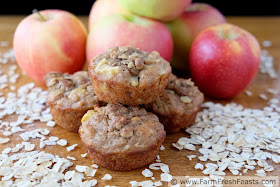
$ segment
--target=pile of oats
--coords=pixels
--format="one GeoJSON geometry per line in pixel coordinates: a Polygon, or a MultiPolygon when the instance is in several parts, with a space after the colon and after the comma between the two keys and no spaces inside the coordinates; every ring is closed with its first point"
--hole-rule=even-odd
{"type": "MultiPolygon", "coordinates": [[[[280,163],[280,114],[279,99],[274,98],[269,101],[269,106],[264,108],[263,110],[246,108],[235,103],[231,103],[224,106],[220,104],[216,104],[212,102],[207,102],[203,104],[204,110],[198,114],[194,125],[186,129],[186,132],[190,134],[190,137],[184,137],[179,139],[173,146],[180,150],[186,149],[189,150],[198,150],[198,159],[202,162],[210,161],[214,162],[205,164],[199,163],[195,164],[195,169],[201,169],[204,174],[209,175],[211,179],[223,176],[227,173],[223,172],[227,169],[234,175],[241,175],[249,170],[254,170],[258,167],[262,168],[257,170],[255,175],[262,176],[266,176],[266,172],[272,171],[274,170],[273,166],[269,165],[266,160],[270,159],[275,163],[280,163]]],[[[191,159],[197,156],[195,155],[188,158],[191,159]]]]}
{"type": "Polygon", "coordinates": [[[90,168],[86,166],[76,166],[77,173],[75,170],[68,170],[74,164],[68,160],[64,158],[47,153],[43,151],[40,152],[36,151],[29,152],[17,153],[10,156],[6,154],[2,153],[0,156],[0,177],[2,177],[0,182],[0,186],[34,186],[38,185],[43,186],[80,186],[85,187],[90,186],[94,186],[98,183],[96,179],[89,180],[85,180],[85,175],[91,177],[95,175],[96,169],[90,168]],[[86,169],[81,169],[83,167],[86,169]]]}
{"type": "MultiPolygon", "coordinates": [[[[27,142],[31,139],[36,138],[40,138],[40,149],[47,145],[54,145],[58,144],[64,147],[68,142],[65,140],[61,140],[57,137],[51,137],[47,138],[51,131],[45,128],[41,129],[41,128],[36,129],[27,131],[23,128],[26,124],[32,125],[35,121],[47,122],[47,126],[52,127],[54,126],[52,119],[52,115],[50,113],[50,109],[46,105],[46,101],[47,91],[44,91],[40,88],[34,87],[34,83],[30,83],[21,87],[15,92],[9,92],[5,98],[0,92],[0,96],[0,113],[0,131],[4,136],[8,137],[16,133],[20,133],[19,136],[23,141],[27,142]],[[12,121],[5,121],[6,117],[11,115],[15,115],[16,120],[12,121]]],[[[0,142],[3,142],[7,143],[7,138],[1,138],[0,142]]]]}

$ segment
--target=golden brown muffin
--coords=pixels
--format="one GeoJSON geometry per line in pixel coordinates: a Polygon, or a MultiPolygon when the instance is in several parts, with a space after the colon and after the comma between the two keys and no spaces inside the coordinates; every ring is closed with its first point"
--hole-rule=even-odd
{"type": "Polygon", "coordinates": [[[51,113],[55,122],[67,130],[73,132],[77,132],[81,124],[81,120],[84,114],[90,109],[99,104],[98,98],[93,92],[91,83],[88,76],[88,72],[84,71],[74,73],[73,75],[52,72],[47,74],[44,78],[48,91],[47,102],[50,108],[51,113]]]}
{"type": "Polygon", "coordinates": [[[186,79],[178,78],[172,74],[169,79],[168,84],[163,94],[154,101],[154,102],[144,106],[147,110],[152,112],[158,116],[161,123],[163,123],[167,132],[172,133],[178,132],[182,128],[186,128],[191,125],[192,125],[195,119],[197,114],[200,109],[204,99],[204,96],[194,84],[190,79],[186,79]]]}
{"type": "Polygon", "coordinates": [[[157,116],[148,112],[143,108],[133,107],[126,107],[119,105],[108,104],[106,107],[96,107],[92,110],[89,110],[84,116],[82,120],[82,125],[79,130],[80,137],[86,148],[91,158],[95,163],[107,168],[114,170],[126,171],[142,167],[152,162],[156,157],[159,151],[160,147],[166,136],[163,125],[159,121],[157,116]]]}
{"type": "Polygon", "coordinates": [[[128,47],[115,47],[108,50],[104,53],[95,57],[89,65],[89,74],[93,87],[94,91],[100,100],[108,103],[115,104],[136,105],[149,103],[155,100],[163,91],[166,86],[169,77],[171,73],[171,66],[167,61],[160,57],[159,53],[157,52],[148,53],[136,48],[128,47]]]}

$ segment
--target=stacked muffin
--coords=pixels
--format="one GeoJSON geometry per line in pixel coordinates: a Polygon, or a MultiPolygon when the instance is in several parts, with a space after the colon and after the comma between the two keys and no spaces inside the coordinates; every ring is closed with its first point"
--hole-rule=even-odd
{"type": "Polygon", "coordinates": [[[79,131],[80,136],[91,158],[98,164],[110,169],[123,171],[135,169],[146,165],[152,162],[156,157],[161,145],[165,138],[166,134],[164,128],[169,132],[175,132],[192,124],[203,100],[203,95],[194,85],[190,80],[180,79],[171,74],[171,65],[156,52],[148,53],[132,47],[116,47],[110,49],[104,53],[95,57],[89,65],[89,70],[88,70],[91,86],[82,81],[80,86],[74,75],[61,74],[55,73],[48,74],[45,79],[49,92],[48,101],[52,114],[59,125],[69,130],[66,126],[80,126],[79,131]],[[64,111],[73,115],[67,115],[67,121],[57,120],[58,119],[63,119],[63,114],[55,111],[64,111]],[[69,102],[70,94],[75,95],[78,100],[69,102]],[[69,107],[62,108],[57,103],[63,102],[69,107]],[[80,118],[83,114],[82,123],[77,123],[76,118],[80,118]],[[66,81],[71,82],[70,86],[65,89],[66,81]],[[58,77],[62,78],[61,83],[57,82],[58,77]],[[90,96],[92,100],[83,100],[90,96]],[[76,110],[75,106],[80,106],[80,110],[76,110]],[[72,104],[80,101],[82,104],[72,104]],[[86,91],[80,88],[87,87],[86,91]],[[76,125],[68,123],[72,121],[76,125]],[[72,117],[74,120],[68,119],[72,117]]]}

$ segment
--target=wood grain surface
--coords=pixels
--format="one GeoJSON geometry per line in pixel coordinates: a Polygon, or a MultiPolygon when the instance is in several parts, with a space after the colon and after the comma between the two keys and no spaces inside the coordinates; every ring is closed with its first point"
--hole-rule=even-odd
{"type": "MultiPolygon", "coordinates": [[[[269,40],[272,41],[272,46],[266,49],[273,55],[276,65],[276,69],[278,69],[280,62],[280,17],[228,17],[226,21],[237,25],[247,30],[256,36],[260,43],[265,40],[269,40]]],[[[194,170],[195,163],[200,162],[196,157],[191,161],[185,156],[192,154],[199,154],[195,151],[189,151],[185,150],[181,151],[176,150],[172,145],[172,143],[177,141],[180,137],[185,137],[189,135],[183,131],[179,133],[170,135],[167,135],[164,145],[167,150],[160,151],[160,155],[162,162],[169,165],[171,173],[174,176],[178,175],[182,176],[189,175],[187,176],[203,175],[201,170],[194,170]]],[[[77,133],[71,133],[58,126],[52,128],[48,127],[43,123],[38,122],[33,125],[21,125],[22,128],[27,129],[33,129],[41,127],[47,128],[52,131],[50,134],[57,137],[67,139],[68,145],[77,144],[79,145],[71,152],[67,152],[66,147],[56,146],[47,146],[41,150],[63,157],[72,156],[78,160],[72,162],[75,164],[90,166],[93,162],[88,156],[82,159],[81,154],[86,152],[77,133]]],[[[259,98],[259,94],[264,93],[267,88],[275,88],[280,90],[280,71],[278,70],[278,80],[273,80],[267,75],[259,73],[255,80],[248,89],[254,94],[250,97],[243,93],[239,95],[232,100],[215,101],[215,102],[226,103],[234,101],[247,107],[256,108],[261,108],[267,105],[267,102],[259,98]]],[[[98,180],[98,186],[112,185],[117,186],[130,186],[129,181],[141,181],[148,180],[141,173],[144,168],[135,170],[128,172],[121,172],[113,171],[100,167],[97,172],[94,178],[98,180]],[[113,180],[105,182],[100,179],[107,173],[112,174],[113,180]]],[[[0,41],[9,41],[10,43],[8,47],[0,48],[0,53],[12,47],[12,41],[14,32],[17,25],[23,18],[23,16],[0,16],[0,41]]],[[[12,140],[8,143],[0,146],[0,152],[6,147],[11,147],[22,140],[17,134],[8,137],[12,140]]],[[[23,74],[16,84],[17,88],[27,83],[32,82],[32,80],[23,74]]],[[[279,175],[280,171],[280,165],[276,165],[270,162],[275,168],[274,172],[269,172],[268,175],[279,175]]],[[[1,65],[3,73],[5,73],[10,64],[9,63],[5,65],[1,65]]],[[[157,181],[160,179],[160,172],[154,171],[154,175],[157,181]]],[[[81,20],[87,25],[88,17],[80,17],[81,20]]],[[[36,143],[36,148],[38,148],[39,139],[34,139],[31,141],[36,143]]],[[[5,89],[0,91],[6,94],[9,90],[5,89]]],[[[45,89],[45,86],[38,84],[35,85],[45,89]]],[[[252,171],[248,175],[254,175],[256,171],[252,171]]],[[[15,116],[8,116],[8,119],[13,119],[15,116]]],[[[226,171],[227,175],[231,175],[229,171],[226,171]]],[[[4,137],[1,132],[0,137],[4,137]]],[[[272,95],[266,94],[270,97],[272,95]]],[[[18,72],[20,72],[18,67],[18,72]]]]}

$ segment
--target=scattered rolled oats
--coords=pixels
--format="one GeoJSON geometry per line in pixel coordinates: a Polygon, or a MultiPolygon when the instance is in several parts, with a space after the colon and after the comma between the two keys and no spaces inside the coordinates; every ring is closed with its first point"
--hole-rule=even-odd
{"type": "Polygon", "coordinates": [[[163,185],[161,181],[155,181],[154,184],[154,186],[162,186],[163,185]]]}
{"type": "Polygon", "coordinates": [[[39,147],[40,149],[44,148],[46,144],[44,143],[46,142],[41,141],[39,147]]]}
{"type": "Polygon", "coordinates": [[[173,179],[172,175],[171,175],[168,173],[163,173],[159,176],[161,177],[161,181],[165,182],[169,182],[173,179]]]}
{"type": "Polygon", "coordinates": [[[0,136],[0,144],[4,144],[10,141],[10,139],[8,138],[1,138],[0,136]]]}
{"type": "Polygon", "coordinates": [[[74,150],[75,148],[78,144],[73,144],[73,145],[66,147],[66,148],[68,152],[74,150]]]}
{"type": "Polygon", "coordinates": [[[4,131],[3,134],[4,136],[8,136],[12,135],[12,132],[10,131],[4,131]]]}
{"type": "Polygon", "coordinates": [[[193,151],[197,149],[196,148],[193,144],[186,144],[182,147],[184,147],[184,149],[193,150],[193,151]]]}
{"type": "Polygon", "coordinates": [[[84,173],[89,177],[91,177],[95,176],[97,169],[92,169],[94,168],[87,167],[84,173]]]}
{"type": "Polygon", "coordinates": [[[10,153],[12,149],[10,148],[5,148],[2,152],[2,154],[9,154],[10,153]]]}
{"type": "Polygon", "coordinates": [[[32,143],[28,142],[25,144],[24,150],[26,151],[30,151],[34,150],[35,146],[35,144],[30,144],[32,143]]]}
{"type": "Polygon", "coordinates": [[[53,121],[49,121],[45,124],[50,127],[53,127],[57,124],[53,121]]]}
{"type": "Polygon", "coordinates": [[[233,175],[238,175],[239,173],[239,171],[237,170],[229,170],[231,171],[233,175]]]}
{"type": "Polygon", "coordinates": [[[86,171],[87,167],[88,166],[76,165],[75,169],[80,172],[82,173],[86,171]]]}
{"type": "Polygon", "coordinates": [[[68,156],[66,157],[71,160],[76,160],[74,157],[68,156]]]}
{"type": "Polygon", "coordinates": [[[61,146],[66,146],[67,144],[67,140],[63,139],[61,139],[57,141],[57,144],[61,146]]]}
{"type": "Polygon", "coordinates": [[[195,155],[189,155],[187,156],[189,160],[191,160],[197,156],[195,155]]]}
{"type": "Polygon", "coordinates": [[[130,183],[132,187],[141,187],[139,186],[144,187],[148,187],[153,186],[154,182],[153,184],[153,181],[149,180],[140,182],[135,181],[131,181],[128,183],[130,183]]]}
{"type": "Polygon", "coordinates": [[[98,165],[96,164],[94,164],[90,166],[92,166],[92,167],[97,169],[98,167],[98,165]]]}
{"type": "Polygon", "coordinates": [[[101,179],[107,181],[112,179],[112,176],[109,174],[105,174],[103,178],[101,179]]]}
{"type": "Polygon", "coordinates": [[[271,94],[275,95],[279,93],[280,92],[276,89],[270,88],[269,87],[266,91],[271,94]]]}
{"type": "Polygon", "coordinates": [[[270,78],[275,79],[277,78],[277,74],[274,66],[274,59],[272,55],[271,56],[267,50],[262,50],[261,53],[261,61],[259,69],[260,72],[264,74],[268,74],[270,78]]]}
{"type": "Polygon", "coordinates": [[[162,172],[165,173],[170,173],[170,171],[168,165],[164,165],[166,164],[160,166],[162,172]]]}
{"type": "Polygon", "coordinates": [[[204,168],[204,167],[201,163],[197,163],[195,166],[195,169],[198,169],[203,170],[204,168]]]}
{"type": "Polygon", "coordinates": [[[267,95],[263,94],[260,94],[259,97],[264,100],[268,100],[268,99],[267,95]]]}
{"type": "Polygon", "coordinates": [[[266,176],[266,174],[264,170],[265,169],[260,169],[256,171],[258,173],[254,175],[261,176],[266,176]]]}
{"type": "Polygon", "coordinates": [[[179,144],[180,143],[172,143],[173,146],[178,149],[181,150],[185,147],[184,146],[179,144]]]}
{"type": "Polygon", "coordinates": [[[85,158],[87,154],[88,153],[83,153],[85,154],[81,154],[81,157],[85,158]]]}
{"type": "Polygon", "coordinates": [[[158,154],[156,160],[157,162],[161,162],[160,157],[158,154]]]}
{"type": "Polygon", "coordinates": [[[274,169],[274,167],[270,165],[268,165],[264,167],[264,171],[273,171],[274,169]]]}
{"type": "Polygon", "coordinates": [[[70,170],[72,171],[67,171],[65,174],[64,179],[66,180],[70,180],[75,174],[75,170],[70,170]]]}
{"type": "Polygon", "coordinates": [[[152,163],[154,164],[150,164],[149,167],[150,169],[155,170],[162,170],[162,168],[165,168],[163,170],[167,170],[165,169],[169,167],[165,164],[163,163],[152,163]]]}
{"type": "Polygon", "coordinates": [[[264,40],[262,43],[262,46],[265,47],[271,47],[272,46],[272,42],[268,40],[264,40]]]}
{"type": "Polygon", "coordinates": [[[52,145],[53,146],[57,144],[55,141],[46,140],[44,141],[45,145],[52,145]]]}
{"type": "MultiPolygon", "coordinates": [[[[215,178],[217,176],[225,174],[225,170],[230,170],[235,175],[239,175],[243,173],[247,173],[248,169],[255,170],[256,165],[264,169],[257,173],[257,175],[266,175],[261,172],[265,171],[268,172],[273,170],[274,168],[269,166],[266,160],[269,159],[276,163],[280,163],[280,137],[279,133],[280,115],[276,110],[280,102],[279,99],[269,99],[269,106],[264,108],[263,110],[246,108],[235,103],[231,103],[224,106],[220,104],[216,104],[212,102],[207,102],[203,104],[204,110],[198,113],[195,123],[185,131],[190,134],[190,137],[180,138],[173,146],[180,150],[184,149],[191,150],[195,150],[196,146],[193,145],[202,145],[197,151],[202,155],[197,158],[202,161],[210,160],[218,164],[215,165],[207,163],[203,173],[215,178]]],[[[201,165],[199,163],[195,167],[201,170],[201,165]]]]}
{"type": "Polygon", "coordinates": [[[148,169],[144,169],[142,172],[142,174],[146,177],[152,177],[153,176],[153,172],[152,172],[148,169]]]}
{"type": "Polygon", "coordinates": [[[0,41],[0,47],[8,47],[9,46],[9,42],[7,41],[0,41]]]}
{"type": "Polygon", "coordinates": [[[13,149],[10,151],[14,153],[19,151],[21,149],[17,147],[13,147],[15,148],[11,148],[13,149]]]}
{"type": "Polygon", "coordinates": [[[59,140],[59,138],[54,136],[50,136],[52,137],[49,137],[49,141],[54,141],[55,142],[59,140]]]}

